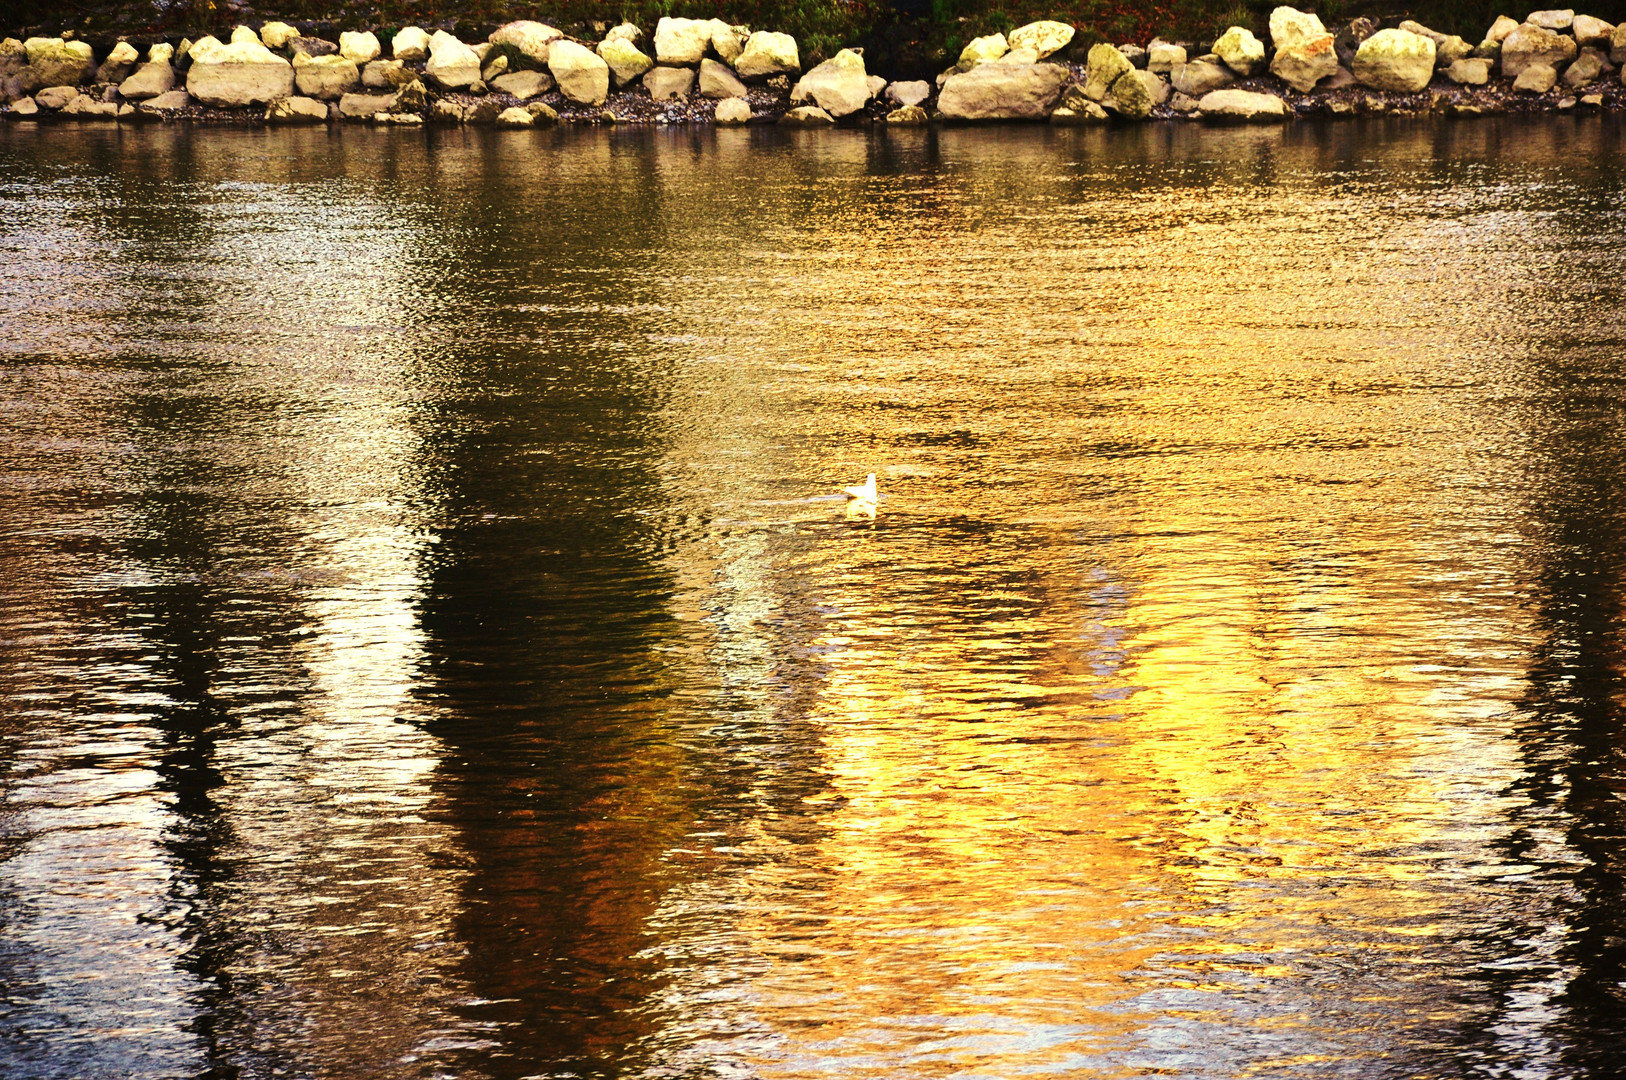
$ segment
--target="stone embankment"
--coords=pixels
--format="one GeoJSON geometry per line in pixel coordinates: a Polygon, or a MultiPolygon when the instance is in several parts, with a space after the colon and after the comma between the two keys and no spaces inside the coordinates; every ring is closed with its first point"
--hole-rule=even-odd
{"type": "Polygon", "coordinates": [[[1465,115],[1626,108],[1626,28],[1568,10],[1533,11],[1523,22],[1500,16],[1477,45],[1407,20],[1383,29],[1365,18],[1329,30],[1316,15],[1281,6],[1269,16],[1268,44],[1244,27],[1231,27],[1214,42],[1076,43],[1074,27],[1047,20],[974,40],[936,80],[890,82],[868,71],[861,50],[845,49],[804,72],[798,42],[786,34],[706,20],[661,18],[651,38],[631,23],[602,29],[599,41],[579,40],[534,20],[507,23],[480,43],[418,28],[341,33],[337,42],[310,36],[283,22],[238,27],[225,43],[211,36],[177,42],[117,43],[103,57],[70,36],[0,42],[0,97],[7,119],[132,122],[173,119],[232,120],[269,123],[482,124],[521,129],[555,122],[777,124],[812,127],[874,123],[911,127],[935,122],[1036,121],[1073,125],[1183,118],[1223,122],[1284,120],[1295,116],[1440,113],[1465,115]]]}

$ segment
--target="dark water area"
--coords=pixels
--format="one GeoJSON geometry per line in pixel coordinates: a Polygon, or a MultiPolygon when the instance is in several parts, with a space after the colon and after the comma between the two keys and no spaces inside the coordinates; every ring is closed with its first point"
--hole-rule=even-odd
{"type": "Polygon", "coordinates": [[[47,1077],[1430,1077],[1606,1078],[1626,1075],[1626,493],[1626,154],[1611,120],[935,132],[0,129],[0,1076],[47,1077]],[[884,495],[872,519],[830,496],[873,470],[884,495]]]}

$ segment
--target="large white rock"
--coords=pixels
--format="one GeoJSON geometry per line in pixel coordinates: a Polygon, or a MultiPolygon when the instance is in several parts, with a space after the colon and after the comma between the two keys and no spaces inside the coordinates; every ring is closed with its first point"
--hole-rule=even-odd
{"type": "Polygon", "coordinates": [[[1091,47],[1086,59],[1086,78],[1083,88],[1084,97],[1097,102],[1104,100],[1116,80],[1129,71],[1134,70],[1129,60],[1117,48],[1101,42],[1091,47]]]}
{"type": "Polygon", "coordinates": [[[1312,90],[1317,83],[1335,74],[1339,67],[1333,34],[1323,32],[1318,36],[1296,39],[1294,43],[1278,49],[1270,64],[1271,72],[1298,91],[1306,93],[1312,90]]]}
{"type": "Polygon", "coordinates": [[[482,57],[483,66],[482,73],[482,80],[489,85],[493,80],[508,71],[510,62],[509,56],[504,53],[500,53],[488,62],[482,57]]]}
{"type": "Polygon", "coordinates": [[[567,99],[581,104],[600,105],[606,100],[609,88],[610,72],[605,60],[593,51],[574,41],[559,39],[551,43],[548,60],[548,67],[560,91],[567,99]]]}
{"type": "Polygon", "coordinates": [[[381,46],[375,34],[370,31],[351,32],[347,31],[340,34],[339,55],[357,65],[364,64],[379,57],[382,53],[381,46]]]}
{"type": "Polygon", "coordinates": [[[392,52],[395,59],[403,61],[421,61],[427,57],[430,37],[422,28],[410,26],[399,30],[392,40],[392,52]]]}
{"type": "Polygon", "coordinates": [[[692,89],[695,79],[695,69],[684,67],[655,66],[643,75],[643,84],[654,101],[675,100],[685,97],[692,89]]]}
{"type": "Polygon", "coordinates": [[[731,97],[720,101],[715,108],[714,119],[717,124],[724,125],[742,125],[748,123],[751,117],[751,109],[749,103],[742,97],[731,97]]]}
{"type": "Polygon", "coordinates": [[[109,120],[116,119],[118,112],[118,105],[110,102],[104,102],[83,93],[79,94],[61,110],[64,115],[86,120],[109,120]]]}
{"type": "Polygon", "coordinates": [[[1244,77],[1249,76],[1264,66],[1266,55],[1265,46],[1247,28],[1232,25],[1214,44],[1213,50],[1228,67],[1244,77]]]}
{"type": "Polygon", "coordinates": [[[1539,64],[1555,68],[1561,67],[1578,56],[1578,46],[1573,38],[1527,22],[1514,30],[1502,41],[1501,62],[1502,75],[1507,78],[1516,78],[1528,67],[1539,64]]]}
{"type": "Polygon", "coordinates": [[[0,73],[7,77],[11,76],[20,68],[27,65],[27,53],[23,42],[19,39],[7,37],[0,40],[0,73]]]}
{"type": "Polygon", "coordinates": [[[1572,32],[1578,44],[1583,47],[1590,46],[1608,48],[1616,26],[1600,19],[1587,15],[1576,15],[1572,25],[1572,32]]]}
{"type": "Polygon", "coordinates": [[[563,37],[562,33],[554,27],[532,20],[518,20],[503,25],[490,35],[489,43],[494,46],[507,45],[515,48],[530,61],[538,65],[544,65],[549,61],[551,44],[563,37]]]}
{"type": "Polygon", "coordinates": [[[1269,30],[1273,46],[1277,50],[1294,47],[1319,38],[1328,32],[1317,15],[1300,11],[1289,6],[1279,6],[1273,10],[1269,18],[1269,30]]]}
{"type": "Polygon", "coordinates": [[[302,124],[325,123],[329,116],[329,107],[324,102],[301,96],[294,96],[276,101],[268,106],[265,116],[266,122],[274,124],[302,124]]]}
{"type": "Polygon", "coordinates": [[[171,64],[175,54],[175,47],[167,42],[156,42],[150,48],[148,54],[148,63],[171,64]]]}
{"type": "Polygon", "coordinates": [[[796,104],[812,101],[833,117],[839,118],[860,110],[866,105],[870,97],[867,72],[861,55],[849,49],[843,49],[830,59],[819,65],[803,76],[792,90],[791,101],[796,104]]]}
{"type": "Polygon", "coordinates": [[[430,101],[428,89],[421,80],[414,80],[395,91],[395,101],[392,111],[399,113],[414,113],[421,114],[428,108],[430,101]]]}
{"type": "Polygon", "coordinates": [[[623,37],[607,38],[599,43],[597,51],[607,64],[615,85],[619,88],[639,78],[654,66],[654,61],[637,47],[632,40],[623,37]]]}
{"type": "Polygon", "coordinates": [[[1236,77],[1230,69],[1221,64],[1199,59],[1187,63],[1175,65],[1170,73],[1171,83],[1177,91],[1194,99],[1199,98],[1210,92],[1227,86],[1234,82],[1236,77]]]}
{"type": "Polygon", "coordinates": [[[55,111],[62,109],[79,95],[79,91],[76,86],[61,85],[43,88],[35,94],[35,100],[38,105],[48,110],[55,111]]]}
{"type": "Polygon", "coordinates": [[[744,79],[762,78],[780,74],[789,74],[801,71],[797,43],[791,35],[777,32],[757,31],[750,36],[740,56],[734,63],[735,70],[744,79]]]}
{"type": "Polygon", "coordinates": [[[129,42],[121,40],[114,45],[103,63],[110,65],[134,65],[139,59],[139,54],[129,42]]]}
{"type": "Polygon", "coordinates": [[[931,88],[927,82],[920,80],[896,82],[889,84],[885,91],[885,97],[899,106],[921,105],[930,98],[931,88]]]}
{"type": "Polygon", "coordinates": [[[1503,15],[1496,18],[1486,35],[1486,41],[1500,43],[1522,24],[1507,16],[1503,15]]]}
{"type": "Polygon", "coordinates": [[[1566,85],[1577,88],[1589,85],[1599,79],[1605,72],[1605,64],[1602,54],[1596,49],[1591,47],[1582,50],[1578,58],[1567,67],[1563,74],[1563,80],[1566,85]]]}
{"type": "Polygon", "coordinates": [[[187,73],[186,89],[190,96],[211,106],[226,108],[269,103],[292,95],[295,71],[289,61],[273,53],[258,41],[240,40],[225,46],[209,35],[193,44],[190,50],[192,61],[187,73]]]}
{"type": "Polygon", "coordinates": [[[1147,70],[1164,75],[1170,74],[1175,66],[1184,64],[1188,61],[1187,50],[1182,46],[1176,45],[1155,39],[1148,48],[1148,57],[1147,70]]]}
{"type": "Polygon", "coordinates": [[[1357,50],[1352,69],[1354,76],[1362,85],[1379,90],[1412,93],[1425,89],[1432,77],[1436,58],[1435,43],[1426,37],[1393,28],[1379,31],[1362,42],[1357,50]]]}
{"type": "MultiPolygon", "coordinates": [[[[1120,116],[1136,120],[1143,119],[1149,114],[1154,103],[1146,83],[1140,76],[1147,73],[1134,68],[1122,75],[1113,83],[1109,95],[1103,102],[1105,107],[1120,116]]],[[[1160,78],[1152,73],[1153,80],[1160,78]]]]}
{"type": "Polygon", "coordinates": [[[1475,48],[1461,37],[1456,35],[1445,35],[1444,40],[1436,42],[1436,66],[1445,66],[1459,59],[1463,59],[1473,55],[1475,48]]]}
{"type": "Polygon", "coordinates": [[[500,75],[490,83],[490,88],[500,93],[508,94],[520,100],[526,100],[540,95],[554,88],[554,81],[550,73],[525,70],[500,75]]]}
{"type": "Polygon", "coordinates": [[[1112,118],[1101,105],[1085,97],[1080,86],[1075,84],[1067,89],[1062,96],[1060,101],[1050,115],[1050,124],[1057,126],[1086,126],[1109,123],[1112,118]]]}
{"type": "Polygon", "coordinates": [[[510,129],[519,129],[533,127],[536,119],[527,109],[517,106],[502,110],[493,120],[496,127],[510,129]]]}
{"type": "Polygon", "coordinates": [[[1280,120],[1286,117],[1287,111],[1283,100],[1270,94],[1256,93],[1238,89],[1223,89],[1210,92],[1202,97],[1198,103],[1198,111],[1203,119],[1226,122],[1239,122],[1280,120]]]}
{"type": "Polygon", "coordinates": [[[282,50],[288,42],[300,35],[299,31],[294,27],[284,22],[274,21],[265,24],[260,28],[259,36],[262,42],[269,48],[273,50],[282,50]]]}
{"type": "Polygon", "coordinates": [[[980,64],[990,62],[1002,58],[1009,50],[1010,46],[1004,34],[997,33],[972,39],[962,50],[957,61],[957,69],[962,72],[968,71],[980,64]]]}
{"type": "Polygon", "coordinates": [[[1512,86],[1516,92],[1536,94],[1543,94],[1552,89],[1557,80],[1557,73],[1551,66],[1540,63],[1532,63],[1523,68],[1512,86]]]}
{"type": "Polygon", "coordinates": [[[140,108],[145,111],[153,111],[161,113],[187,108],[191,102],[190,97],[184,89],[177,89],[165,93],[141,103],[140,108]]]}
{"type": "MultiPolygon", "coordinates": [[[[360,73],[363,86],[376,89],[392,89],[407,85],[417,79],[417,73],[398,60],[379,59],[367,63],[360,73]]],[[[296,57],[296,81],[297,79],[298,63],[296,57]]]]}
{"type": "Polygon", "coordinates": [[[655,59],[659,65],[698,65],[710,45],[712,28],[709,20],[694,20],[682,18],[664,17],[658,21],[654,37],[655,59]]]}
{"type": "Polygon", "coordinates": [[[296,56],[294,62],[295,84],[301,95],[322,100],[337,100],[347,93],[355,91],[361,83],[361,77],[355,62],[341,55],[332,55],[312,58],[302,53],[296,56]]]}
{"type": "Polygon", "coordinates": [[[341,116],[347,119],[370,119],[379,115],[392,112],[396,104],[396,95],[350,93],[342,96],[339,100],[339,111],[341,116]]]}
{"type": "Polygon", "coordinates": [[[28,65],[33,71],[38,84],[47,86],[76,85],[89,80],[95,71],[91,46],[83,41],[66,41],[61,38],[47,38],[31,37],[23,43],[28,65]]]}
{"type": "Polygon", "coordinates": [[[128,100],[143,100],[156,97],[173,89],[175,78],[173,69],[170,64],[150,62],[141,66],[119,85],[119,94],[128,100]]]}
{"type": "Polygon", "coordinates": [[[233,31],[230,37],[230,43],[236,45],[248,45],[263,44],[257,33],[251,28],[244,25],[239,25],[233,31]]]}
{"type": "Polygon", "coordinates": [[[1172,93],[1171,85],[1160,75],[1149,70],[1137,69],[1132,74],[1143,84],[1152,106],[1159,106],[1167,103],[1172,93]]]}
{"type": "Polygon", "coordinates": [[[155,111],[160,113],[187,108],[192,100],[185,90],[173,90],[142,103],[141,109],[155,111]]]}
{"type": "Polygon", "coordinates": [[[428,119],[431,123],[454,124],[462,124],[467,120],[466,105],[450,98],[442,98],[435,101],[431,106],[428,119]]]}
{"type": "Polygon", "coordinates": [[[466,87],[480,79],[481,69],[479,56],[471,47],[450,34],[437,30],[429,40],[429,57],[426,67],[426,75],[447,89],[458,89],[466,87]]]}
{"type": "Polygon", "coordinates": [[[726,64],[708,58],[701,61],[698,83],[701,96],[712,99],[745,98],[747,91],[746,86],[726,64]]]}
{"type": "Polygon", "coordinates": [[[211,56],[225,47],[219,40],[211,35],[206,35],[195,41],[182,40],[181,46],[177,51],[177,57],[192,63],[201,62],[209,62],[211,56]]]}
{"type": "Polygon", "coordinates": [[[811,128],[828,127],[834,124],[834,118],[830,114],[816,106],[801,106],[791,109],[781,117],[778,123],[784,126],[802,128],[811,128]]]}
{"type": "Polygon", "coordinates": [[[994,61],[976,67],[970,71],[951,75],[943,84],[938,101],[938,115],[950,120],[1043,120],[1055,105],[1071,76],[1068,68],[1057,64],[1024,64],[994,61]]]}
{"type": "Polygon", "coordinates": [[[1571,29],[1576,12],[1572,9],[1562,9],[1560,10],[1547,10],[1531,12],[1526,19],[1526,23],[1549,30],[1560,31],[1571,29]]]}
{"type": "Polygon", "coordinates": [[[1488,83],[1492,61],[1487,58],[1469,58],[1456,60],[1448,66],[1445,72],[1447,79],[1458,85],[1482,86],[1488,83]]]}
{"type": "Polygon", "coordinates": [[[1066,23],[1047,20],[1041,20],[1024,25],[1011,32],[1008,38],[1009,45],[1011,49],[1030,48],[1042,59],[1054,54],[1070,44],[1075,34],[1074,28],[1066,23]]]}
{"type": "Polygon", "coordinates": [[[744,45],[750,35],[749,29],[743,26],[732,25],[720,19],[714,19],[708,21],[710,28],[710,43],[712,51],[727,64],[733,64],[743,51],[744,45]]]}
{"type": "Polygon", "coordinates": [[[537,123],[537,117],[533,117],[528,110],[518,106],[512,106],[499,113],[491,122],[499,127],[515,128],[524,127],[531,127],[537,123]]]}
{"type": "Polygon", "coordinates": [[[1429,39],[1435,43],[1436,51],[1436,68],[1443,68],[1456,61],[1472,55],[1474,48],[1459,36],[1441,33],[1413,20],[1403,20],[1397,28],[1429,39]]]}

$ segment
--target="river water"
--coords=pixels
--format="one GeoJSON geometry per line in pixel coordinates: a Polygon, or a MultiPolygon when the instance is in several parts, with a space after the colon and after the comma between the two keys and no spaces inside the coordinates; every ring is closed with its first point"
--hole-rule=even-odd
{"type": "Polygon", "coordinates": [[[1125,130],[400,132],[5,127],[0,147],[0,1075],[39,1077],[549,1078],[1616,1077],[1626,1071],[1626,152],[1612,120],[1546,118],[1216,131],[1169,125],[1125,130]],[[870,518],[831,495],[875,471],[884,497],[870,518]]]}

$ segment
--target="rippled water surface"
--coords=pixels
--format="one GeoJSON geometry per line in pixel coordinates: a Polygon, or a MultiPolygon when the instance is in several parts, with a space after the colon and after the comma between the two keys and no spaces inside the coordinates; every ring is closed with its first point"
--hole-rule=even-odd
{"type": "Polygon", "coordinates": [[[1626,489],[1626,153],[1608,120],[1099,131],[456,133],[5,128],[0,144],[0,1075],[42,1077],[626,1078],[1617,1077],[1626,1073],[1626,489]],[[874,470],[885,495],[871,520],[830,495],[874,470]]]}

